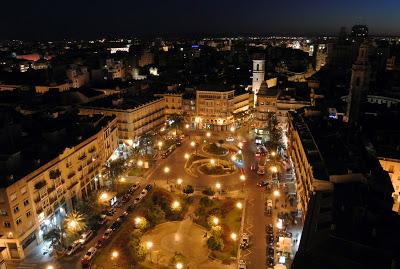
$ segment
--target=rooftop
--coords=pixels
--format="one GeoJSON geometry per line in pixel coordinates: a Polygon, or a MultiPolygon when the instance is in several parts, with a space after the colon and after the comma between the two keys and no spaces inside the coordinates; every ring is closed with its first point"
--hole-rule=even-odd
{"type": "Polygon", "coordinates": [[[114,116],[95,115],[91,116],[80,116],[75,114],[55,115],[51,117],[41,115],[39,116],[29,116],[25,117],[7,111],[8,119],[2,122],[0,134],[0,143],[3,145],[0,150],[0,187],[6,187],[37,169],[63,153],[66,148],[71,148],[78,145],[85,140],[98,132],[112,120],[114,116]]]}
{"type": "Polygon", "coordinates": [[[149,94],[143,93],[145,94],[133,94],[135,95],[127,94],[119,95],[118,97],[114,96],[108,96],[88,103],[83,105],[83,107],[93,107],[111,109],[119,109],[123,110],[134,109],[139,107],[143,105],[163,98],[159,97],[155,97],[152,93],[147,93],[149,94]]]}

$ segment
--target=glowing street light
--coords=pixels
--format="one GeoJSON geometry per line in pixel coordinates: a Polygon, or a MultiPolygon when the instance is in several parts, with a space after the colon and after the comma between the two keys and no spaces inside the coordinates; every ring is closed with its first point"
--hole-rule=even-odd
{"type": "Polygon", "coordinates": [[[158,145],[159,149],[160,151],[163,144],[162,140],[161,142],[160,140],[157,145],[158,145]]]}
{"type": "Polygon", "coordinates": [[[103,201],[108,199],[108,194],[105,192],[104,192],[100,195],[100,199],[103,200],[103,201]]]}
{"type": "Polygon", "coordinates": [[[218,190],[222,189],[221,188],[221,184],[220,183],[216,183],[216,185],[215,185],[218,190]]]}
{"type": "Polygon", "coordinates": [[[276,166],[272,166],[271,169],[271,170],[273,173],[277,173],[278,170],[276,166]]]}
{"type": "Polygon", "coordinates": [[[135,223],[135,225],[138,225],[140,224],[145,220],[141,217],[136,217],[134,221],[135,223]]]}
{"type": "Polygon", "coordinates": [[[183,264],[179,262],[175,264],[177,265],[176,266],[175,265],[176,269],[182,269],[183,268],[183,264]]]}
{"type": "Polygon", "coordinates": [[[280,195],[280,194],[279,190],[274,190],[273,194],[275,197],[279,197],[280,195]]]}
{"type": "Polygon", "coordinates": [[[214,159],[210,159],[210,164],[213,165],[215,164],[215,160],[214,159]]]}
{"type": "Polygon", "coordinates": [[[185,127],[187,129],[189,129],[190,125],[188,124],[186,124],[185,127]]]}
{"type": "Polygon", "coordinates": [[[45,268],[48,269],[54,269],[54,266],[53,265],[49,265],[45,268]]]}
{"type": "Polygon", "coordinates": [[[231,233],[231,239],[234,241],[238,240],[237,239],[237,234],[235,233],[231,233]]]}
{"type": "Polygon", "coordinates": [[[165,167],[164,169],[164,173],[169,173],[170,169],[169,167],[165,167]]]}
{"type": "Polygon", "coordinates": [[[185,159],[189,159],[190,155],[187,153],[185,153],[184,157],[185,159]]]}
{"type": "Polygon", "coordinates": [[[211,133],[209,132],[207,132],[206,135],[207,137],[211,137],[211,133]]]}
{"type": "Polygon", "coordinates": [[[183,183],[183,180],[180,178],[177,179],[177,184],[180,185],[183,183]]]}
{"type": "Polygon", "coordinates": [[[272,151],[271,154],[272,157],[275,157],[276,156],[276,152],[274,151],[272,151]]]}
{"type": "Polygon", "coordinates": [[[230,129],[231,132],[235,132],[235,127],[232,126],[230,129]]]}
{"type": "Polygon", "coordinates": [[[153,246],[153,242],[151,241],[147,241],[146,243],[146,247],[149,251],[153,246]]]}
{"type": "Polygon", "coordinates": [[[174,201],[172,204],[172,209],[176,210],[180,208],[180,202],[178,201],[174,201]]]}
{"type": "Polygon", "coordinates": [[[143,166],[144,162],[142,160],[138,160],[137,164],[139,167],[143,166]]]}
{"type": "Polygon", "coordinates": [[[239,142],[238,145],[239,148],[242,148],[243,147],[243,143],[241,142],[239,142]]]}
{"type": "Polygon", "coordinates": [[[237,201],[236,206],[238,209],[242,209],[243,207],[243,206],[241,202],[238,202],[237,201]]]}
{"type": "Polygon", "coordinates": [[[247,180],[246,179],[245,175],[243,174],[240,175],[240,180],[243,181],[247,180]]]}
{"type": "Polygon", "coordinates": [[[231,158],[232,161],[236,161],[237,159],[238,158],[234,155],[232,155],[231,158]]]}
{"type": "Polygon", "coordinates": [[[216,217],[215,216],[212,220],[212,221],[214,225],[218,225],[219,223],[219,219],[216,217]]]}
{"type": "Polygon", "coordinates": [[[120,254],[116,251],[113,251],[111,255],[113,259],[116,259],[119,255],[120,254]]]}
{"type": "Polygon", "coordinates": [[[196,145],[196,142],[195,141],[191,141],[190,145],[193,147],[197,146],[196,145]]]}
{"type": "Polygon", "coordinates": [[[120,180],[120,182],[124,183],[125,181],[126,183],[126,178],[125,177],[121,177],[120,180]]]}

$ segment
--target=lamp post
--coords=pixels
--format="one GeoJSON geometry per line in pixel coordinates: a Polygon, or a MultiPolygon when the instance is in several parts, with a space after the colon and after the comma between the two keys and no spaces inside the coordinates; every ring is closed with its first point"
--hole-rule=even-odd
{"type": "Polygon", "coordinates": [[[111,255],[111,260],[114,261],[114,267],[117,268],[118,268],[117,259],[119,255],[120,254],[116,251],[113,251],[111,255]]]}
{"type": "Polygon", "coordinates": [[[243,173],[240,177],[240,179],[242,182],[242,192],[244,192],[244,189],[246,178],[244,174],[243,173]]]}
{"type": "Polygon", "coordinates": [[[152,262],[152,257],[151,252],[152,254],[151,250],[153,246],[153,242],[151,241],[147,241],[146,243],[146,247],[149,253],[149,257],[151,264],[152,262]]]}
{"type": "Polygon", "coordinates": [[[178,188],[180,189],[183,182],[184,181],[180,178],[178,178],[177,181],[178,188]]]}
{"type": "Polygon", "coordinates": [[[167,175],[170,171],[170,168],[166,166],[164,169],[164,173],[166,174],[166,178],[167,184],[169,184],[169,180],[167,176],[167,175]]]}
{"type": "Polygon", "coordinates": [[[221,184],[217,182],[215,186],[216,186],[216,188],[221,196],[221,184]]]}

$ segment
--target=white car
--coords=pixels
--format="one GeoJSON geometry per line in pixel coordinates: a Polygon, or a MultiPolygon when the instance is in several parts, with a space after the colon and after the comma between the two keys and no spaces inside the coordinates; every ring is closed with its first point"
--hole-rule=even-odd
{"type": "Polygon", "coordinates": [[[139,195],[140,198],[142,198],[146,196],[148,192],[146,189],[143,189],[141,193],[139,195]]]}
{"type": "Polygon", "coordinates": [[[271,207],[273,207],[273,203],[271,199],[268,199],[267,202],[267,207],[273,208],[271,207]]]}
{"type": "Polygon", "coordinates": [[[226,141],[229,142],[233,142],[235,140],[234,137],[230,136],[226,138],[226,141]]]}
{"type": "Polygon", "coordinates": [[[108,228],[105,232],[102,237],[104,239],[102,240],[107,240],[111,235],[113,231],[112,229],[108,228]]]}
{"type": "Polygon", "coordinates": [[[93,236],[94,235],[92,230],[89,230],[87,231],[81,235],[81,239],[80,237],[79,241],[82,245],[83,244],[87,243],[93,236]]]}
{"type": "Polygon", "coordinates": [[[96,247],[93,247],[89,248],[85,255],[84,254],[83,260],[90,261],[94,256],[97,251],[97,248],[96,247]]]}
{"type": "Polygon", "coordinates": [[[243,260],[239,260],[238,265],[238,269],[246,269],[247,267],[246,266],[246,262],[243,260]]]}
{"type": "Polygon", "coordinates": [[[77,250],[81,247],[81,244],[79,240],[77,240],[72,243],[74,244],[72,244],[68,247],[66,251],[66,255],[70,256],[71,255],[77,250]]]}

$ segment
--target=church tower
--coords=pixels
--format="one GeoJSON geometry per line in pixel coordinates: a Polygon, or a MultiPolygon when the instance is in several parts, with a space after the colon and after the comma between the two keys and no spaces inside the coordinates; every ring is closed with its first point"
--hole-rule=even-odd
{"type": "Polygon", "coordinates": [[[352,73],[349,94],[347,104],[347,115],[349,123],[356,123],[360,120],[360,116],[363,111],[363,105],[366,101],[366,98],[369,87],[370,79],[371,67],[369,63],[368,58],[369,45],[366,41],[360,45],[358,58],[352,67],[352,73]]]}
{"type": "Polygon", "coordinates": [[[264,55],[259,54],[255,54],[253,58],[253,69],[252,88],[254,95],[254,104],[256,104],[257,99],[257,94],[265,77],[265,60],[264,55]]]}

